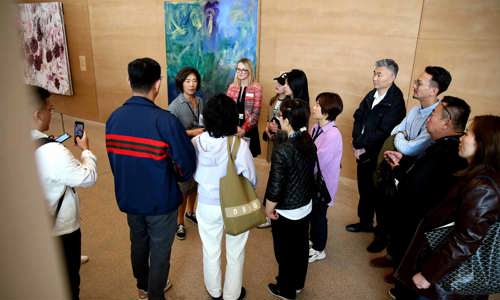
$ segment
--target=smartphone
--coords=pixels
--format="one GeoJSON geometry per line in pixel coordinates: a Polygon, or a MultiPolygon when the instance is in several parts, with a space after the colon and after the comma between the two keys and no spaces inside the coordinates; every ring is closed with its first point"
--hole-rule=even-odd
{"type": "Polygon", "coordinates": [[[80,121],[75,121],[74,128],[74,133],[75,145],[76,143],[76,139],[77,137],[81,138],[83,137],[84,129],[84,123],[80,121]]]}
{"type": "Polygon", "coordinates": [[[62,134],[56,138],[54,140],[59,143],[62,143],[67,140],[72,136],[68,134],[69,133],[66,133],[66,132],[62,134]]]}

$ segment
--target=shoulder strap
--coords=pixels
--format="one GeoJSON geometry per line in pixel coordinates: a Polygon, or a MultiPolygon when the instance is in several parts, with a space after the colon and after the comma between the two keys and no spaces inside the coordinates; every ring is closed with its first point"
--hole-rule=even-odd
{"type": "Polygon", "coordinates": [[[228,136],[227,139],[227,143],[228,155],[229,153],[233,161],[237,158],[236,157],[240,144],[240,138],[236,136],[228,136]],[[234,145],[231,151],[231,146],[233,142],[234,139],[234,145]]]}
{"type": "Polygon", "coordinates": [[[44,145],[48,143],[55,142],[55,140],[48,137],[43,137],[41,138],[40,138],[36,140],[37,148],[44,145]]]}

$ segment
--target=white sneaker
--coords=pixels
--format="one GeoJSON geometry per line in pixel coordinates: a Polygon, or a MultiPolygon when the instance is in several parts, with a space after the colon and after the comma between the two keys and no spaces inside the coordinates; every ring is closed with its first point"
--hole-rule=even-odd
{"type": "Polygon", "coordinates": [[[81,257],[81,265],[86,264],[89,260],[89,256],[83,255],[81,257]]]}
{"type": "Polygon", "coordinates": [[[326,253],[323,249],[323,251],[318,251],[311,248],[309,252],[309,263],[311,263],[315,261],[325,259],[326,257],[326,253]]]}
{"type": "Polygon", "coordinates": [[[257,228],[262,229],[267,228],[271,226],[271,221],[270,219],[266,217],[266,222],[256,226],[257,228]]]}

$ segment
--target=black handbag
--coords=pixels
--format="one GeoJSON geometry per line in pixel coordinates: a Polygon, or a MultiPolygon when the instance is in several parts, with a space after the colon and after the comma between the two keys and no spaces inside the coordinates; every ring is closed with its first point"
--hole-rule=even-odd
{"type": "MultiPolygon", "coordinates": [[[[319,164],[319,160],[316,153],[316,172],[314,176],[314,180],[315,184],[314,186],[315,190],[313,197],[314,202],[319,202],[327,204],[331,201],[331,198],[325,182],[323,177],[321,171],[319,164]]],[[[312,138],[314,142],[319,136],[323,132],[320,127],[313,129],[312,138]]]]}
{"type": "MultiPolygon", "coordinates": [[[[483,239],[480,246],[475,253],[458,267],[444,276],[438,283],[446,292],[462,295],[486,295],[500,293],[500,221],[497,220],[494,224],[490,226],[486,235],[483,239]]],[[[446,242],[449,235],[454,229],[454,224],[449,224],[429,231],[424,233],[426,239],[431,249],[434,250],[438,248],[446,242]]],[[[483,175],[482,177],[487,178],[494,183],[492,179],[483,175]]]]}

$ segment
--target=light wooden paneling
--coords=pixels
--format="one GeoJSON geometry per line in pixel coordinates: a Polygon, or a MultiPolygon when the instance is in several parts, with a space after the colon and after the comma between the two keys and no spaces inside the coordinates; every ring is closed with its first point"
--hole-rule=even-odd
{"type": "Polygon", "coordinates": [[[419,37],[415,65],[414,77],[418,76],[426,65],[440,65],[448,69],[452,75],[453,79],[448,91],[443,95],[453,95],[464,99],[471,105],[472,115],[489,114],[500,114],[500,45],[500,2],[495,0],[474,1],[460,0],[444,0],[440,1],[425,1],[422,17],[421,31],[419,37]]]}
{"type": "MultiPolygon", "coordinates": [[[[96,0],[89,0],[89,12],[92,31],[92,39],[94,51],[95,71],[97,86],[97,96],[100,115],[100,120],[104,122],[112,111],[122,104],[131,94],[127,79],[127,64],[135,58],[144,57],[150,57],[156,60],[162,67],[162,76],[165,76],[166,67],[164,25],[163,1],[156,0],[138,1],[96,0]]],[[[157,100],[161,106],[166,107],[166,83],[163,82],[161,92],[157,100]]]]}
{"type": "MultiPolygon", "coordinates": [[[[96,84],[94,74],[93,53],[92,49],[91,36],[88,15],[88,5],[87,0],[63,0],[63,6],[64,18],[68,47],[68,51],[74,95],[70,96],[55,95],[50,98],[54,103],[57,111],[84,119],[98,120],[99,113],[97,105],[96,90],[96,84]],[[79,56],[86,56],[86,71],[81,71],[80,68],[79,56]]],[[[28,1],[17,1],[20,2],[48,2],[44,0],[28,1]]]]}
{"type": "MultiPolygon", "coordinates": [[[[291,1],[264,1],[261,7],[261,24],[260,67],[259,78],[264,87],[264,97],[267,101],[274,93],[272,78],[277,76],[282,71],[297,68],[304,70],[308,77],[311,102],[320,92],[331,91],[339,93],[344,103],[344,111],[336,121],[343,135],[344,151],[342,175],[355,179],[356,168],[351,146],[351,135],[354,111],[366,93],[373,88],[372,81],[373,62],[382,58],[393,58],[399,63],[400,71],[396,82],[405,94],[408,92],[414,58],[415,48],[419,26],[422,1],[343,1],[317,1],[311,2],[295,0],[291,1]]],[[[265,105],[263,115],[266,116],[268,107],[265,105]]],[[[261,123],[266,122],[263,116],[261,123]]]]}

